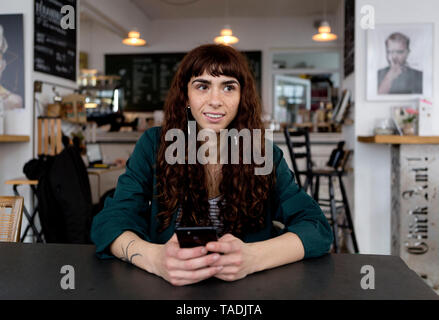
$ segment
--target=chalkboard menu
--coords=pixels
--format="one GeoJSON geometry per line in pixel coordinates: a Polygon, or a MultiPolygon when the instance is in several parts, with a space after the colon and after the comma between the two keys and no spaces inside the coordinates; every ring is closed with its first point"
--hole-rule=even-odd
{"type": "MultiPolygon", "coordinates": [[[[117,75],[121,77],[121,85],[124,89],[125,103],[123,107],[125,111],[150,111],[162,109],[173,78],[181,61],[186,53],[155,53],[153,54],[111,54],[105,55],[105,71],[106,75],[117,75]]],[[[254,74],[259,92],[261,92],[261,51],[252,51],[250,52],[243,52],[248,59],[250,67],[254,74]]]]}
{"type": "Polygon", "coordinates": [[[37,71],[76,81],[76,46],[77,40],[76,25],[76,0],[35,0],[34,13],[34,70],[37,71]],[[61,13],[61,8],[66,5],[72,6],[74,10],[75,28],[71,29],[63,29],[61,26],[61,18],[70,12],[61,13]]]}

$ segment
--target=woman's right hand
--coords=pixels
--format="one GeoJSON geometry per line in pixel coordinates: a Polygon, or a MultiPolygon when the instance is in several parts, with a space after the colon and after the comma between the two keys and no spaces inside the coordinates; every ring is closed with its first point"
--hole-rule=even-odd
{"type": "Polygon", "coordinates": [[[223,267],[219,266],[211,267],[221,256],[217,253],[207,254],[207,249],[203,246],[192,248],[180,248],[176,234],[174,233],[170,240],[164,245],[160,246],[160,247],[156,261],[155,273],[163,278],[175,286],[181,286],[196,283],[211,277],[220,272],[223,267]]]}

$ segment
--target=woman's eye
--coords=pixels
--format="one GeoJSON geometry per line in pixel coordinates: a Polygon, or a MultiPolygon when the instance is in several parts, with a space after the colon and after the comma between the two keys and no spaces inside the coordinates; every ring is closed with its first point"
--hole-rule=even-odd
{"type": "Polygon", "coordinates": [[[207,89],[207,85],[201,84],[196,87],[198,88],[196,89],[203,90],[207,89]]]}
{"type": "Polygon", "coordinates": [[[235,87],[232,85],[228,85],[225,87],[225,91],[231,91],[235,90],[235,87]]]}

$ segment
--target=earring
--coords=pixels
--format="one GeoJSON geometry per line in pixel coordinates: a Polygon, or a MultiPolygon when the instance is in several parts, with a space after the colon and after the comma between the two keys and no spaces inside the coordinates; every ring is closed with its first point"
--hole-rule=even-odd
{"type": "Polygon", "coordinates": [[[188,105],[186,109],[187,120],[188,132],[189,136],[190,134],[190,130],[189,121],[190,117],[189,116],[190,110],[190,106],[188,105]]]}

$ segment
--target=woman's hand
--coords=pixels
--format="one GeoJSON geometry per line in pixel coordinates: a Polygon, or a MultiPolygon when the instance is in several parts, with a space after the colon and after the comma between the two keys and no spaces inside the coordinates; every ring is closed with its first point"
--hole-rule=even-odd
{"type": "Polygon", "coordinates": [[[194,248],[180,248],[176,235],[175,233],[168,242],[160,247],[156,260],[154,273],[160,276],[175,286],[181,286],[198,282],[211,277],[217,274],[221,271],[222,267],[221,265],[212,266],[220,258],[220,254],[216,253],[208,254],[206,248],[201,246],[194,248]]]}
{"type": "Polygon", "coordinates": [[[254,253],[250,244],[247,244],[230,234],[226,234],[217,241],[215,242],[210,242],[206,245],[206,249],[211,252],[223,253],[217,261],[211,266],[223,266],[223,269],[214,275],[217,278],[227,281],[232,281],[244,278],[249,274],[255,272],[254,268],[256,259],[256,255],[254,253]]]}

